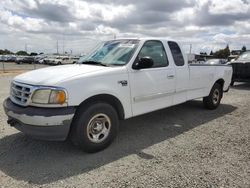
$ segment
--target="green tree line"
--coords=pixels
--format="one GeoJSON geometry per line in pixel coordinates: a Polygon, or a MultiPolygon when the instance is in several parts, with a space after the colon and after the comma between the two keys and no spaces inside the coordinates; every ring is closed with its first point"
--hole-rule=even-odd
{"type": "Polygon", "coordinates": [[[13,55],[17,55],[28,56],[32,56],[39,55],[37,53],[33,52],[30,53],[30,54],[25,51],[22,50],[18,51],[15,53],[6,49],[2,50],[1,48],[0,50],[0,55],[11,55],[9,54],[13,55]]]}
{"type": "MultiPolygon", "coordinates": [[[[229,45],[228,45],[223,49],[221,49],[215,52],[211,51],[210,54],[211,55],[215,58],[221,58],[226,59],[230,56],[231,52],[230,53],[229,45]]],[[[245,52],[247,50],[246,47],[247,46],[243,46],[241,50],[241,52],[245,52]]],[[[199,54],[203,54],[205,53],[201,53],[199,54]]]]}

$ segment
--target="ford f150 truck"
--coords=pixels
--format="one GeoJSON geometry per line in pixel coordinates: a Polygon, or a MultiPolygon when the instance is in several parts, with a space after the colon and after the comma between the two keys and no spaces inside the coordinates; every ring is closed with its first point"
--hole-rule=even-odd
{"type": "Polygon", "coordinates": [[[45,68],[29,72],[16,76],[11,83],[10,96],[4,102],[4,108],[8,118],[8,123],[26,134],[39,139],[52,140],[63,140],[70,138],[72,142],[87,152],[95,152],[106,148],[113,140],[117,134],[119,121],[150,112],[185,102],[197,98],[203,98],[204,106],[209,109],[216,109],[220,103],[224,91],[228,91],[232,75],[232,67],[227,65],[188,65],[187,59],[179,45],[173,41],[155,39],[125,39],[106,41],[92,52],[76,64],[45,68]]]}

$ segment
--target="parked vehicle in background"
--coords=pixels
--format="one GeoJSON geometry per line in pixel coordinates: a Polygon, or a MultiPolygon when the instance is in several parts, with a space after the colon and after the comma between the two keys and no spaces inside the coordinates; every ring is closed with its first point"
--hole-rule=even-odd
{"type": "Polygon", "coordinates": [[[16,56],[14,55],[6,55],[5,62],[15,62],[16,58],[16,56]]]}
{"type": "Polygon", "coordinates": [[[3,62],[4,58],[3,55],[0,55],[0,62],[3,62]]]}
{"type": "Polygon", "coordinates": [[[228,91],[232,74],[232,67],[227,65],[188,64],[187,57],[183,55],[183,51],[176,42],[163,39],[125,39],[106,41],[91,53],[76,64],[45,68],[36,70],[19,75],[13,79],[11,86],[10,97],[4,101],[4,108],[8,118],[8,123],[28,135],[38,138],[48,140],[64,140],[69,137],[75,145],[81,147],[84,151],[91,152],[99,151],[111,144],[117,134],[119,125],[119,120],[126,119],[198,98],[203,98],[204,107],[211,110],[215,109],[219,106],[224,91],[228,91]]]}
{"type": "Polygon", "coordinates": [[[234,84],[234,82],[250,82],[250,51],[242,53],[238,58],[237,58],[232,62],[228,63],[231,65],[232,65],[233,70],[233,74],[231,84],[232,87],[234,84]]]}
{"type": "Polygon", "coordinates": [[[26,63],[30,64],[34,63],[34,56],[17,56],[16,61],[14,61],[18,64],[21,64],[26,63]]]}
{"type": "Polygon", "coordinates": [[[21,64],[23,62],[24,56],[17,56],[15,62],[17,64],[21,64]]]}
{"type": "Polygon", "coordinates": [[[48,57],[43,60],[44,64],[52,65],[56,65],[71,64],[78,62],[79,58],[80,57],[74,56],[50,56],[48,57]]]}
{"type": "Polygon", "coordinates": [[[44,64],[53,65],[62,65],[62,61],[64,61],[58,56],[49,56],[43,60],[44,64]]]}
{"type": "Polygon", "coordinates": [[[16,56],[12,54],[8,55],[0,55],[0,61],[3,62],[15,62],[16,58],[16,56]]]}
{"type": "Polygon", "coordinates": [[[7,58],[7,56],[6,55],[2,55],[1,58],[1,62],[6,62],[7,58]]]}
{"type": "Polygon", "coordinates": [[[204,62],[204,64],[218,65],[222,65],[227,63],[227,60],[225,59],[210,59],[204,62]]]}
{"type": "Polygon", "coordinates": [[[42,55],[38,55],[34,57],[34,63],[39,64],[43,64],[44,63],[43,60],[48,56],[42,55]]]}
{"type": "Polygon", "coordinates": [[[74,56],[72,57],[71,58],[71,63],[74,64],[78,62],[80,58],[79,56],[74,56]]]}

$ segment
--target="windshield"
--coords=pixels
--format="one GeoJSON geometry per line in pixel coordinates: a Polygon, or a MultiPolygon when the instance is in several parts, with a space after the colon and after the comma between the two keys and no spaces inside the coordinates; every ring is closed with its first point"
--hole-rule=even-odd
{"type": "Polygon", "coordinates": [[[246,52],[242,54],[236,59],[239,60],[244,60],[242,61],[246,60],[250,60],[250,52],[246,52]]]}
{"type": "Polygon", "coordinates": [[[95,62],[103,64],[108,66],[115,65],[124,65],[128,63],[135,51],[138,45],[139,41],[140,40],[123,39],[125,40],[116,40],[108,41],[103,43],[97,48],[88,55],[80,59],[78,63],[83,64],[91,62],[95,62]]]}

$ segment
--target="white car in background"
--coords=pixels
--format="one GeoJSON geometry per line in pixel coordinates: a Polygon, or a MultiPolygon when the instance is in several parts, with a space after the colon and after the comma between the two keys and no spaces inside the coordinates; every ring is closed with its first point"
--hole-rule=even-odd
{"type": "Polygon", "coordinates": [[[44,64],[53,65],[62,65],[62,59],[58,56],[50,56],[48,57],[43,60],[44,64]]]}
{"type": "Polygon", "coordinates": [[[44,64],[55,65],[71,64],[76,63],[79,59],[79,57],[75,56],[52,56],[45,58],[43,61],[44,64]]]}

